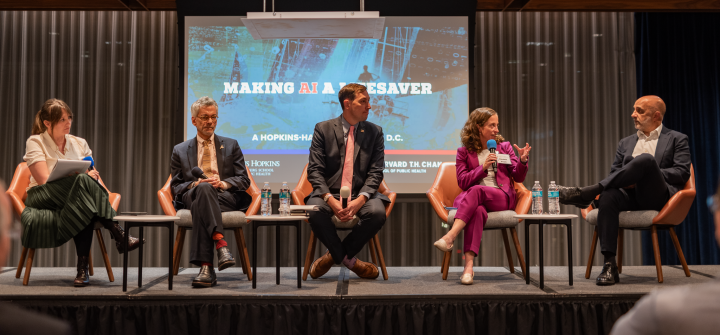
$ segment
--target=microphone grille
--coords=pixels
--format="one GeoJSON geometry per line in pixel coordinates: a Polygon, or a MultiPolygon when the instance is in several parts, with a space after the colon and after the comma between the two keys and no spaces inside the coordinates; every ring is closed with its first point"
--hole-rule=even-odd
{"type": "Polygon", "coordinates": [[[198,167],[194,167],[191,171],[192,175],[197,178],[201,178],[203,174],[203,171],[198,167]]]}
{"type": "Polygon", "coordinates": [[[340,196],[343,198],[349,198],[351,192],[349,187],[345,186],[342,186],[340,190],[340,196]]]}
{"type": "Polygon", "coordinates": [[[490,149],[496,149],[497,147],[497,142],[494,140],[488,140],[487,143],[487,148],[490,149]]]}

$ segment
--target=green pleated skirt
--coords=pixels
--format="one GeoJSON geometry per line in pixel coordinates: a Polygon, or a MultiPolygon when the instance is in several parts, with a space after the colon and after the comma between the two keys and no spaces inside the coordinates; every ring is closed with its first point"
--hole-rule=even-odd
{"type": "Polygon", "coordinates": [[[79,174],[30,188],[25,203],[26,207],[22,213],[21,220],[23,230],[21,239],[23,247],[30,248],[54,248],[62,245],[71,239],[90,224],[95,216],[107,219],[113,219],[117,214],[109,202],[109,194],[97,181],[85,174],[79,174]]]}

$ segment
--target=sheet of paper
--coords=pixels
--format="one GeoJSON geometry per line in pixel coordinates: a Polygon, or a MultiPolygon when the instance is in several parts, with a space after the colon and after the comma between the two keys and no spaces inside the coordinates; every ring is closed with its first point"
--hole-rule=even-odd
{"type": "Polygon", "coordinates": [[[72,174],[79,173],[84,173],[88,169],[90,165],[90,161],[82,160],[72,160],[58,159],[58,160],[53,170],[48,178],[47,182],[51,182],[68,176],[72,174]]]}

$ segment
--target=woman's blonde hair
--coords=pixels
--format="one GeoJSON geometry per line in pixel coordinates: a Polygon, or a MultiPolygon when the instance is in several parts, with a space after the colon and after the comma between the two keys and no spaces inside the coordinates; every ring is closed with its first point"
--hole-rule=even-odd
{"type": "MultiPolygon", "coordinates": [[[[478,108],[472,111],[461,132],[461,141],[464,147],[472,151],[477,152],[482,151],[483,145],[477,125],[481,127],[485,126],[486,122],[494,115],[497,115],[497,112],[490,108],[486,107],[478,108]]],[[[506,140],[498,133],[495,140],[500,143],[506,140]]]]}
{"type": "Polygon", "coordinates": [[[62,118],[63,110],[67,113],[69,118],[72,120],[73,114],[68,105],[64,101],[57,99],[48,99],[37,113],[32,128],[32,135],[38,135],[48,130],[43,121],[49,121],[53,128],[62,118]]]}

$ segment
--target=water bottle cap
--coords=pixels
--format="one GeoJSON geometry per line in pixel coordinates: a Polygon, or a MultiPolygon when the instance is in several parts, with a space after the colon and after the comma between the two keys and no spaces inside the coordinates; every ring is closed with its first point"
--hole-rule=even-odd
{"type": "Polygon", "coordinates": [[[285,184],[288,182],[286,181],[281,182],[284,184],[285,184]]]}
{"type": "Polygon", "coordinates": [[[535,183],[539,183],[539,181],[535,181],[535,183]]]}
{"type": "Polygon", "coordinates": [[[555,182],[556,181],[551,181],[551,184],[554,184],[555,182]]]}

